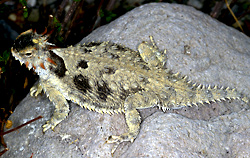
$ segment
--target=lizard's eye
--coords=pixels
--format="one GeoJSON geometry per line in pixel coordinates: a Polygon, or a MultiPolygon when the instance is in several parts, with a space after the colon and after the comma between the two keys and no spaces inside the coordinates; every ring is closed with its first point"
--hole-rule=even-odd
{"type": "Polygon", "coordinates": [[[28,57],[32,56],[32,53],[26,53],[25,56],[28,57]]]}

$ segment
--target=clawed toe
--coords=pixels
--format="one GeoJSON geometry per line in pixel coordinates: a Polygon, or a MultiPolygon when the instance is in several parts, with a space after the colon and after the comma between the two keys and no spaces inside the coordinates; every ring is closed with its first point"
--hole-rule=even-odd
{"type": "Polygon", "coordinates": [[[45,125],[41,126],[43,127],[43,131],[44,133],[50,128],[52,128],[52,126],[53,125],[49,124],[49,120],[45,125]]]}
{"type": "Polygon", "coordinates": [[[54,129],[56,125],[52,125],[51,122],[52,121],[47,121],[46,124],[45,124],[41,127],[43,127],[43,133],[44,133],[49,129],[51,128],[54,132],[54,129]]]}
{"type": "Polygon", "coordinates": [[[30,90],[30,94],[31,96],[35,96],[35,97],[39,95],[42,91],[42,87],[39,82],[37,85],[33,86],[30,90]]]}
{"type": "Polygon", "coordinates": [[[121,143],[121,139],[122,141],[121,136],[109,136],[106,141],[106,143],[112,144],[110,143],[119,143],[117,144],[121,143]]]}
{"type": "Polygon", "coordinates": [[[131,135],[133,134],[129,133],[125,133],[119,136],[115,136],[113,135],[108,137],[106,141],[106,143],[113,144],[115,145],[113,147],[111,153],[113,155],[120,143],[125,142],[123,141],[128,141],[133,142],[135,138],[136,137],[131,135]]]}
{"type": "Polygon", "coordinates": [[[113,158],[113,155],[119,145],[122,141],[121,136],[109,136],[106,141],[106,143],[112,144],[113,142],[114,145],[111,151],[111,154],[113,158]]]}

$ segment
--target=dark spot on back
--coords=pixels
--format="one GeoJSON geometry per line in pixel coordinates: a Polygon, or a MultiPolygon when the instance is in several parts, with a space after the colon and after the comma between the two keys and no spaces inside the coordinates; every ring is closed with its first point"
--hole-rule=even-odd
{"type": "Polygon", "coordinates": [[[116,50],[125,51],[130,49],[127,48],[117,44],[113,44],[113,46],[114,46],[118,49],[116,50]]]}
{"type": "Polygon", "coordinates": [[[107,97],[107,96],[111,94],[111,91],[106,82],[102,81],[104,83],[102,85],[98,83],[97,86],[97,90],[98,98],[102,100],[106,101],[107,97]]]}
{"type": "Polygon", "coordinates": [[[20,51],[28,47],[33,47],[35,45],[32,40],[33,38],[33,33],[28,33],[30,34],[24,34],[19,36],[15,41],[13,45],[13,49],[18,50],[16,51],[20,51]]]}
{"type": "Polygon", "coordinates": [[[84,60],[83,60],[79,62],[77,66],[78,69],[80,67],[84,69],[88,68],[88,62],[84,60]]]}
{"type": "Polygon", "coordinates": [[[116,71],[117,70],[111,67],[104,67],[104,73],[109,74],[114,74],[116,71]]]}
{"type": "Polygon", "coordinates": [[[91,89],[91,86],[89,84],[89,79],[87,77],[80,74],[80,75],[75,76],[73,80],[74,83],[77,89],[85,93],[88,92],[86,91],[91,89]]]}
{"type": "Polygon", "coordinates": [[[84,48],[84,52],[87,53],[93,52],[92,51],[92,50],[84,48]]]}
{"type": "Polygon", "coordinates": [[[61,57],[57,55],[52,51],[50,49],[49,54],[50,52],[49,57],[56,63],[56,67],[55,65],[51,65],[50,68],[51,71],[53,72],[60,78],[65,76],[65,72],[67,71],[64,61],[61,57]]]}

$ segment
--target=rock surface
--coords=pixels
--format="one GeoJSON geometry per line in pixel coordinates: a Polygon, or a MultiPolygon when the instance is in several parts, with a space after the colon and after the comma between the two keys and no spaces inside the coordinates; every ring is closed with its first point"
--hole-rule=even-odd
{"type": "MultiPolygon", "coordinates": [[[[168,58],[167,67],[184,75],[188,75],[190,79],[198,83],[205,84],[235,87],[250,97],[250,39],[243,34],[190,7],[175,4],[159,3],[142,5],[107,25],[99,28],[81,41],[80,43],[91,41],[111,41],[135,49],[141,41],[149,41],[148,35],[152,35],[160,49],[167,49],[168,58]]],[[[164,113],[155,108],[140,110],[143,119],[140,132],[134,143],[127,142],[120,145],[113,157],[246,157],[250,155],[250,114],[249,105],[237,100],[217,103],[196,107],[189,107],[164,113]]],[[[106,114],[101,114],[83,109],[71,102],[71,111],[67,119],[57,126],[54,131],[49,130],[43,135],[41,126],[49,119],[53,112],[54,107],[43,94],[34,99],[28,95],[13,112],[9,119],[13,121],[13,127],[20,125],[40,115],[44,118],[30,124],[17,131],[8,134],[4,136],[9,149],[2,157],[29,157],[33,154],[35,158],[46,157],[111,157],[112,144],[104,144],[106,138],[110,135],[119,135],[127,130],[123,114],[110,115],[106,114]]]]}

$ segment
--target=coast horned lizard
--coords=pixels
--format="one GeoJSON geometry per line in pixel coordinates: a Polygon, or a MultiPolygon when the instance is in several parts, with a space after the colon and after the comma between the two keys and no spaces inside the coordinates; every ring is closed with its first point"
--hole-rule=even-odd
{"type": "Polygon", "coordinates": [[[173,73],[165,68],[166,57],[165,52],[159,51],[151,36],[151,43],[143,42],[138,46],[138,52],[119,45],[108,42],[91,43],[65,48],[57,48],[52,44],[47,42],[48,36],[38,34],[32,30],[28,30],[17,37],[11,50],[14,57],[17,59],[29,69],[33,69],[40,77],[39,84],[31,88],[31,95],[36,96],[43,90],[55,107],[54,115],[51,118],[43,127],[44,132],[50,128],[54,129],[57,125],[67,117],[70,110],[67,100],[73,101],[82,107],[101,113],[124,113],[128,128],[128,132],[118,136],[111,136],[107,139],[107,143],[115,143],[112,154],[121,142],[128,141],[133,142],[139,133],[141,120],[140,116],[137,109],[142,109],[157,106],[164,111],[168,109],[175,109],[183,107],[229,99],[240,99],[248,103],[248,98],[234,89],[230,88],[219,88],[216,86],[211,87],[193,83],[187,80],[187,76],[182,76],[178,73],[173,73]]]}

